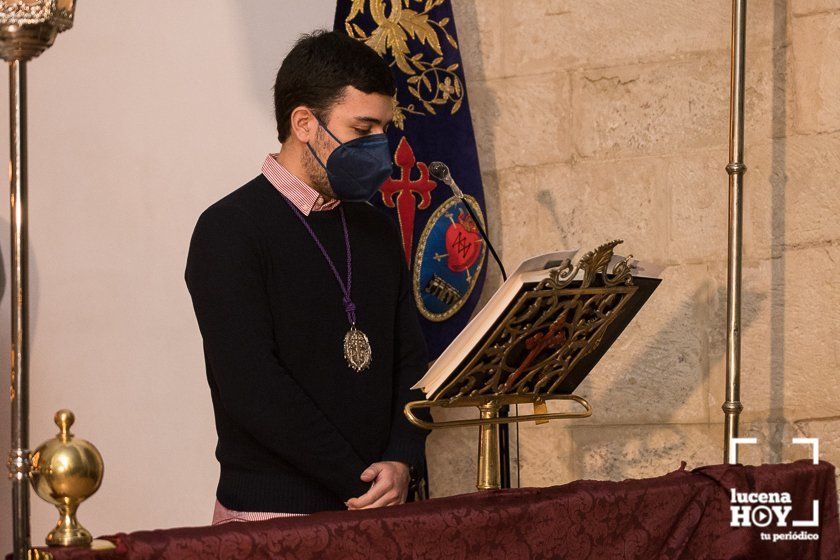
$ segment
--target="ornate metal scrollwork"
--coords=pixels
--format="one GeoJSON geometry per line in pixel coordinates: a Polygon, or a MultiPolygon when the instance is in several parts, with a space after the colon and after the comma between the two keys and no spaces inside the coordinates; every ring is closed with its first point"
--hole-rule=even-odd
{"type": "Polygon", "coordinates": [[[52,21],[59,32],[64,31],[72,27],[74,14],[72,1],[46,0],[26,1],[22,0],[8,1],[0,2],[0,25],[26,25],[37,24],[52,21]]]}
{"type": "Polygon", "coordinates": [[[571,388],[562,384],[585,356],[598,349],[609,326],[639,288],[633,283],[631,257],[615,262],[613,250],[622,240],[613,240],[586,254],[574,266],[569,258],[553,267],[544,278],[525,284],[524,290],[481,343],[468,363],[462,364],[448,382],[428,400],[409,402],[403,412],[412,424],[427,429],[479,425],[479,455],[476,487],[480,490],[499,488],[498,425],[514,422],[531,421],[542,423],[555,419],[586,418],[592,414],[592,408],[585,398],[570,393],[571,388]],[[415,408],[448,407],[478,406],[480,418],[428,422],[414,415],[415,408]],[[502,416],[498,413],[503,405],[533,404],[534,413],[528,415],[502,416]],[[577,411],[548,412],[546,401],[561,401],[577,404],[577,411]]]}
{"type": "Polygon", "coordinates": [[[586,356],[598,347],[608,326],[637,289],[632,280],[630,256],[610,267],[614,249],[622,240],[614,240],[582,256],[575,266],[568,259],[551,270],[546,278],[527,289],[492,331],[475,355],[433,399],[441,401],[478,400],[506,397],[535,398],[557,394],[568,373],[586,356]]]}

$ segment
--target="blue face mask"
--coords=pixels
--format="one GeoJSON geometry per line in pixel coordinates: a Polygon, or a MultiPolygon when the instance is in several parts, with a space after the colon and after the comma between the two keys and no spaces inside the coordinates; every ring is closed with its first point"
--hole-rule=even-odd
{"type": "Polygon", "coordinates": [[[318,118],[318,123],[339,145],[329,156],[325,165],[317,155],[312,147],[307,143],[307,147],[318,162],[326,171],[330,184],[338,199],[345,201],[368,201],[391,175],[392,171],[391,154],[387,136],[383,133],[364,136],[342,143],[318,118]]]}

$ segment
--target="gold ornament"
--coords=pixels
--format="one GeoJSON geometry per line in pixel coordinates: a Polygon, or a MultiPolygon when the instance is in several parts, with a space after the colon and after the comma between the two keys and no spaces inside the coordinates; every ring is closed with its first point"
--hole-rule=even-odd
{"type": "Polygon", "coordinates": [[[435,7],[444,4],[446,0],[352,0],[351,8],[345,22],[345,28],[348,35],[364,42],[383,57],[390,55],[393,59],[393,64],[406,79],[407,89],[416,102],[401,106],[394,96],[394,126],[403,130],[406,115],[435,115],[450,104],[449,111],[453,115],[462,107],[465,91],[461,78],[459,62],[444,65],[443,40],[457,51],[459,47],[456,39],[449,29],[451,21],[447,16],[436,21],[430,13],[435,7]],[[355,20],[361,15],[369,12],[375,26],[368,34],[355,20]],[[430,51],[433,60],[427,60],[426,55],[430,51]],[[414,52],[410,40],[419,48],[414,52]],[[422,47],[429,47],[425,52],[422,47]]]}
{"type": "Polygon", "coordinates": [[[104,472],[104,463],[101,455],[94,445],[85,440],[76,438],[69,430],[75,419],[74,414],[69,410],[63,409],[56,412],[54,419],[60,430],[56,437],[46,442],[37,448],[32,458],[31,483],[37,495],[58,508],[60,517],[55,528],[47,535],[46,544],[50,546],[67,546],[90,545],[93,540],[91,534],[77,521],[76,512],[80,503],[95,493],[100,486],[104,472]]]}

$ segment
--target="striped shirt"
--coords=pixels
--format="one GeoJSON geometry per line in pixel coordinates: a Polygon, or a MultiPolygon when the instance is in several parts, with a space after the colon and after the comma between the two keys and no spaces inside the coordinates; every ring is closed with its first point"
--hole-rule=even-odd
{"type": "Polygon", "coordinates": [[[295,205],[303,214],[308,216],[311,211],[331,210],[339,204],[340,200],[334,199],[326,200],[320,193],[297,177],[275,159],[276,153],[272,153],[267,155],[262,166],[262,172],[275,188],[295,205]]]}
{"type": "MultiPolygon", "coordinates": [[[[272,153],[267,155],[263,163],[261,172],[278,191],[288,199],[306,216],[311,212],[329,210],[338,206],[340,201],[336,199],[326,200],[320,193],[297,177],[275,159],[278,154],[272,153]]],[[[216,499],[213,515],[212,525],[230,522],[259,521],[281,517],[293,517],[307,514],[276,512],[253,512],[232,510],[225,507],[216,499]]]]}
{"type": "Polygon", "coordinates": [[[216,525],[228,522],[260,521],[270,519],[282,517],[293,517],[306,515],[308,514],[294,513],[270,512],[247,512],[232,510],[225,507],[216,499],[215,506],[213,514],[212,525],[216,525]]]}

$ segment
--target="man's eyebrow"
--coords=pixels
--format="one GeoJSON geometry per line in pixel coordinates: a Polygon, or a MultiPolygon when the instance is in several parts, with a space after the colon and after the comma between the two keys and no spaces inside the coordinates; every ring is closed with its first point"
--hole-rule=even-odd
{"type": "MultiPolygon", "coordinates": [[[[356,116],[355,119],[357,121],[371,124],[375,125],[379,125],[383,124],[381,120],[377,118],[368,116],[356,116]]],[[[387,121],[386,125],[391,123],[393,121],[387,121]]]]}

